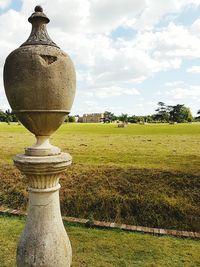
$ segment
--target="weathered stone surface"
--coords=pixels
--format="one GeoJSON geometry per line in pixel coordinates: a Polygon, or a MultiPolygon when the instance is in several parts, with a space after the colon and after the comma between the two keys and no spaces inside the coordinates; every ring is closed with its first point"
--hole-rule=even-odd
{"type": "Polygon", "coordinates": [[[50,21],[42,11],[37,11],[28,19],[32,24],[32,31],[27,41],[20,47],[9,54],[4,65],[4,85],[6,94],[10,105],[13,111],[24,126],[36,136],[40,140],[41,136],[45,136],[44,142],[39,142],[30,150],[26,149],[26,154],[39,156],[46,155],[54,155],[60,152],[58,148],[48,147],[44,145],[46,141],[53,132],[56,131],[63,122],[66,116],[70,111],[74,100],[76,83],[75,70],[70,57],[53,43],[46,30],[46,24],[50,21]],[[41,151],[38,150],[41,145],[41,151]]]}
{"type": "Polygon", "coordinates": [[[60,148],[57,147],[50,144],[49,141],[49,136],[36,136],[37,142],[36,140],[36,144],[31,147],[27,148],[25,148],[25,154],[31,156],[48,156],[57,155],[61,153],[61,152],[60,148]]]}
{"type": "Polygon", "coordinates": [[[26,224],[17,249],[17,267],[70,267],[72,260],[72,252],[71,245],[63,224],[60,211],[59,196],[59,181],[60,175],[71,163],[72,158],[69,154],[61,153],[60,149],[54,146],[49,143],[49,137],[63,122],[66,116],[70,111],[74,99],[75,91],[75,72],[73,64],[71,60],[67,54],[60,50],[58,46],[50,39],[46,30],[46,25],[49,21],[40,6],[37,6],[28,21],[32,24],[32,30],[30,35],[26,42],[19,48],[13,51],[7,58],[4,67],[4,84],[7,97],[13,111],[24,126],[36,136],[37,141],[35,145],[30,148],[25,149],[25,155],[18,155],[14,158],[14,162],[18,169],[27,176],[29,187],[29,194],[28,215],[26,224]]]}
{"type": "Polygon", "coordinates": [[[43,267],[66,267],[71,265],[72,257],[72,252],[70,242],[64,227],[63,224],[60,212],[59,200],[59,196],[58,192],[59,187],[58,186],[53,189],[48,191],[41,190],[34,192],[34,190],[30,190],[29,195],[29,204],[28,215],[26,225],[23,233],[20,240],[17,250],[17,266],[22,267],[28,267],[32,266],[43,267]]]}
{"type": "Polygon", "coordinates": [[[17,267],[30,267],[34,266],[41,267],[68,267],[71,265],[72,257],[72,252],[71,245],[63,224],[60,211],[59,196],[59,190],[60,186],[59,181],[60,174],[71,164],[71,155],[62,152],[60,155],[43,157],[33,157],[25,155],[17,155],[14,159],[14,163],[20,170],[23,173],[27,176],[29,185],[29,192],[28,215],[26,225],[17,249],[17,267]]]}
{"type": "Polygon", "coordinates": [[[58,184],[60,176],[61,173],[66,170],[66,168],[70,165],[72,161],[72,157],[67,153],[61,153],[60,155],[54,156],[33,157],[25,155],[17,155],[14,159],[14,163],[19,170],[24,174],[26,175],[28,179],[29,187],[36,189],[42,189],[55,187],[58,184]]]}
{"type": "MultiPolygon", "coordinates": [[[[10,104],[14,111],[19,113],[25,110],[29,111],[48,110],[56,110],[59,112],[69,112],[73,102],[75,91],[75,71],[71,60],[68,55],[58,48],[52,46],[42,45],[38,45],[34,46],[30,45],[28,46],[20,47],[12,52],[6,59],[4,70],[4,80],[7,96],[10,104]]],[[[45,131],[48,130],[44,126],[45,131]]]]}
{"type": "Polygon", "coordinates": [[[14,112],[25,127],[37,136],[48,135],[52,134],[63,122],[66,115],[70,112],[75,93],[75,73],[73,65],[68,55],[63,52],[58,48],[52,46],[40,45],[33,46],[29,45],[14,50],[6,59],[4,70],[4,83],[8,100],[14,112]]]}

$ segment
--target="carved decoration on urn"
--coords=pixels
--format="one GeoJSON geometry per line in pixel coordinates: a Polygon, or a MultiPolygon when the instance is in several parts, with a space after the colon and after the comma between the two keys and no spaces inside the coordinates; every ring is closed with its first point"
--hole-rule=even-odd
{"type": "Polygon", "coordinates": [[[50,22],[50,21],[43,12],[43,10],[41,6],[36,6],[35,9],[35,13],[34,13],[30,16],[28,20],[32,25],[32,30],[30,35],[26,42],[21,45],[21,46],[32,45],[46,45],[58,47],[51,39],[48,34],[46,28],[46,24],[50,22]]]}

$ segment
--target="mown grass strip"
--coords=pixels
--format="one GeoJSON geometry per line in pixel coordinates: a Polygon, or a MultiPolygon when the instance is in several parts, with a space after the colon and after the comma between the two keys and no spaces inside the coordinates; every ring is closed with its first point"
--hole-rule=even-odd
{"type": "MultiPolygon", "coordinates": [[[[139,233],[133,233],[116,230],[107,230],[93,229],[66,224],[66,229],[72,244],[73,254],[73,267],[102,267],[100,266],[113,267],[119,266],[126,267],[145,267],[150,266],[163,267],[200,266],[200,260],[199,256],[200,252],[200,242],[192,239],[180,239],[173,237],[155,236],[139,233]]],[[[11,267],[15,266],[15,254],[17,243],[25,223],[24,218],[0,216],[0,267],[11,267]]]]}

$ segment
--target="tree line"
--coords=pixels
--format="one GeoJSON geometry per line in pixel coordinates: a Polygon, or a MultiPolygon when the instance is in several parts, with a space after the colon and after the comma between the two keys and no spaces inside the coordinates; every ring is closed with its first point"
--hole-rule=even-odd
{"type": "MultiPolygon", "coordinates": [[[[19,122],[19,121],[16,115],[9,109],[5,111],[5,112],[1,110],[0,111],[0,122],[7,122],[9,125],[11,121],[12,122],[19,122]]],[[[65,120],[65,122],[75,122],[75,116],[72,116],[68,115],[65,120]]]]}
{"type": "Polygon", "coordinates": [[[15,114],[11,111],[10,110],[9,108],[8,110],[7,110],[4,112],[0,110],[0,122],[7,122],[9,124],[11,122],[18,122],[18,120],[15,114]]]}
{"type": "MultiPolygon", "coordinates": [[[[105,122],[110,122],[118,120],[127,123],[157,123],[171,123],[169,122],[176,123],[180,123],[196,121],[200,120],[200,116],[193,118],[190,108],[187,107],[183,104],[178,104],[173,106],[171,105],[167,105],[163,102],[158,102],[158,107],[155,111],[156,113],[152,115],[141,116],[131,115],[133,116],[128,116],[128,114],[121,114],[120,116],[116,116],[112,113],[107,111],[104,113],[105,117],[105,122]]],[[[198,112],[199,116],[200,114],[200,109],[198,112]]]]}
{"type": "MultiPolygon", "coordinates": [[[[178,104],[173,106],[171,105],[167,105],[163,102],[158,102],[158,106],[156,110],[155,109],[155,114],[142,116],[133,115],[129,116],[129,115],[124,113],[118,116],[113,113],[106,111],[104,113],[104,122],[107,123],[115,121],[121,121],[125,123],[165,123],[163,122],[171,123],[169,122],[176,123],[174,122],[180,123],[196,121],[200,121],[200,109],[197,113],[198,116],[197,116],[193,118],[190,108],[187,107],[183,104],[178,104]]],[[[7,122],[8,124],[11,122],[18,122],[18,120],[16,116],[13,112],[8,109],[4,112],[0,110],[0,122],[7,122]]],[[[76,121],[75,117],[79,117],[77,116],[79,115],[75,116],[68,115],[66,118],[65,122],[74,122],[76,121]]]]}

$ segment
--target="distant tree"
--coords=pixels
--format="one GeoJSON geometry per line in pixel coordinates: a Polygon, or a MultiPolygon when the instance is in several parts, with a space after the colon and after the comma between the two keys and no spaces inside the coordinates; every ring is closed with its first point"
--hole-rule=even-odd
{"type": "Polygon", "coordinates": [[[108,111],[105,111],[104,114],[104,123],[111,122],[117,120],[117,116],[113,115],[115,114],[108,111]]]}
{"type": "Polygon", "coordinates": [[[169,120],[170,115],[169,112],[169,106],[166,106],[164,102],[158,102],[158,108],[156,110],[157,114],[156,112],[155,117],[156,120],[160,120],[162,122],[168,122],[169,120]]]}
{"type": "Polygon", "coordinates": [[[6,114],[2,111],[0,111],[0,120],[1,122],[5,122],[6,120],[6,114]]]}
{"type": "Polygon", "coordinates": [[[69,122],[74,123],[76,121],[75,116],[70,116],[69,114],[68,118],[69,116],[69,122]]]}
{"type": "Polygon", "coordinates": [[[64,122],[69,123],[69,116],[67,115],[64,122]]]}
{"type": "Polygon", "coordinates": [[[18,122],[18,119],[14,113],[9,109],[7,109],[4,113],[1,109],[0,112],[0,122],[8,122],[6,123],[10,124],[10,122],[18,122]]]}
{"type": "Polygon", "coordinates": [[[139,121],[138,116],[132,115],[134,116],[129,116],[128,118],[128,122],[133,123],[137,123],[139,121]]]}
{"type": "Polygon", "coordinates": [[[138,122],[144,122],[145,120],[144,116],[138,116],[138,122]]]}
{"type": "Polygon", "coordinates": [[[5,111],[6,116],[6,120],[5,120],[8,124],[9,126],[10,124],[10,122],[14,121],[12,119],[12,115],[10,110],[9,109],[5,111]]]}
{"type": "Polygon", "coordinates": [[[200,114],[200,109],[199,111],[198,109],[197,114],[198,115],[199,115],[199,116],[194,117],[196,118],[195,119],[196,121],[200,121],[200,114]]]}
{"type": "Polygon", "coordinates": [[[15,122],[19,122],[19,121],[15,114],[12,113],[12,121],[15,122]]]}
{"type": "Polygon", "coordinates": [[[170,109],[169,113],[170,115],[169,119],[172,121],[180,123],[183,122],[191,122],[193,119],[192,114],[190,110],[191,109],[182,104],[178,104],[174,106],[169,106],[169,111],[170,109]]]}
{"type": "Polygon", "coordinates": [[[154,121],[152,120],[154,120],[152,115],[149,115],[145,116],[145,122],[149,122],[147,123],[152,122],[154,121]]]}
{"type": "Polygon", "coordinates": [[[128,121],[128,114],[123,114],[123,113],[119,116],[119,120],[125,123],[129,122],[128,121]]]}
{"type": "Polygon", "coordinates": [[[134,116],[129,116],[128,118],[128,122],[132,123],[147,122],[153,122],[154,119],[152,115],[140,116],[132,115],[134,116]]]}

